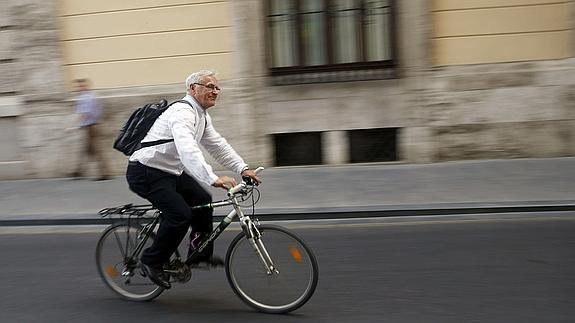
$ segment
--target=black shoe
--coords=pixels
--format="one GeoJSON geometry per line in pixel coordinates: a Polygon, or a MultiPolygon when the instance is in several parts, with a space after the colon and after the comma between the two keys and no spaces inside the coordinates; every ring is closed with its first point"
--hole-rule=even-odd
{"type": "Polygon", "coordinates": [[[221,258],[217,256],[210,256],[212,257],[196,260],[189,264],[193,267],[197,267],[201,264],[205,264],[208,267],[221,267],[225,265],[225,261],[221,258]]]}
{"type": "Polygon", "coordinates": [[[102,176],[97,178],[96,177],[95,181],[100,181],[111,180],[111,177],[109,176],[102,176]]]}
{"type": "Polygon", "coordinates": [[[165,278],[164,272],[160,269],[149,266],[143,263],[141,263],[142,269],[146,275],[150,278],[150,280],[159,286],[165,289],[169,289],[171,288],[171,284],[165,278]]]}

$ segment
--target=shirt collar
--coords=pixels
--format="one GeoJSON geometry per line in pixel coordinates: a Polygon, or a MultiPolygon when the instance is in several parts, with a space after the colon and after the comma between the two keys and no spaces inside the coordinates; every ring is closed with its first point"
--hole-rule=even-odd
{"type": "Polygon", "coordinates": [[[201,106],[194,97],[188,94],[187,94],[183,99],[191,103],[194,108],[200,113],[206,114],[207,113],[201,106]]]}

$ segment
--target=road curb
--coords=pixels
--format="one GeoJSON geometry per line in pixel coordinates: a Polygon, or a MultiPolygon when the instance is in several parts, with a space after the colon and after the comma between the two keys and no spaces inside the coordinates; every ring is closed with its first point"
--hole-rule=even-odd
{"type": "MultiPolygon", "coordinates": [[[[330,219],[343,219],[409,216],[452,215],[479,214],[510,213],[557,212],[566,211],[575,211],[575,202],[570,204],[550,205],[529,205],[495,206],[448,207],[424,208],[406,208],[388,209],[354,210],[347,208],[343,212],[336,209],[325,211],[321,209],[308,209],[304,212],[300,211],[288,212],[259,212],[254,215],[261,221],[309,220],[330,219]]],[[[0,227],[35,226],[58,226],[81,225],[108,225],[116,221],[109,218],[98,218],[97,215],[67,215],[66,218],[42,218],[37,214],[38,218],[18,219],[8,219],[0,220],[0,227]]],[[[223,215],[214,215],[214,222],[219,222],[223,217],[223,215]]]]}

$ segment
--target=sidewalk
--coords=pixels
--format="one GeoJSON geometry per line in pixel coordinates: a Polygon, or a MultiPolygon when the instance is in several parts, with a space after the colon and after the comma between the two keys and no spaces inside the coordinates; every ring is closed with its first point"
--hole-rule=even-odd
{"type": "MultiPolygon", "coordinates": [[[[304,219],[309,217],[401,215],[486,212],[534,210],[552,210],[575,209],[575,158],[552,158],[548,159],[522,159],[453,162],[417,165],[411,164],[370,164],[310,167],[268,168],[262,173],[261,198],[255,209],[261,220],[272,215],[288,218],[304,219]]],[[[24,222],[46,224],[51,223],[80,222],[89,223],[100,218],[97,213],[100,209],[130,203],[147,203],[128,190],[124,177],[118,177],[108,181],[73,180],[68,178],[12,181],[0,181],[0,225],[18,225],[24,222]]],[[[225,192],[220,189],[210,188],[216,200],[225,199],[225,192]]],[[[224,215],[228,208],[216,209],[215,215],[224,215]]],[[[219,172],[220,175],[232,175],[228,172],[219,172]]]]}

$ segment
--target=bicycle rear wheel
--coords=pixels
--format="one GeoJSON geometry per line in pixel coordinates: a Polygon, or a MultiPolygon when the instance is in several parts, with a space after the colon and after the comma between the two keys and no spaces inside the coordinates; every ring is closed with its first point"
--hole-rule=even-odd
{"type": "MultiPolygon", "coordinates": [[[[96,261],[98,272],[106,285],[114,292],[123,298],[133,301],[148,301],[153,299],[160,295],[164,290],[149,280],[143,272],[139,264],[139,254],[131,257],[137,245],[143,237],[140,234],[142,229],[141,225],[122,223],[110,226],[103,233],[98,242],[96,250],[96,261]]],[[[150,246],[156,236],[151,232],[142,250],[150,246]]]]}
{"type": "Polygon", "coordinates": [[[287,229],[278,226],[262,225],[257,228],[261,233],[261,239],[278,273],[269,273],[243,232],[236,236],[231,243],[226,256],[226,275],[233,290],[246,304],[260,311],[268,313],[284,313],[292,311],[304,305],[314,293],[318,280],[318,266],[315,257],[303,240],[287,229]]]}

